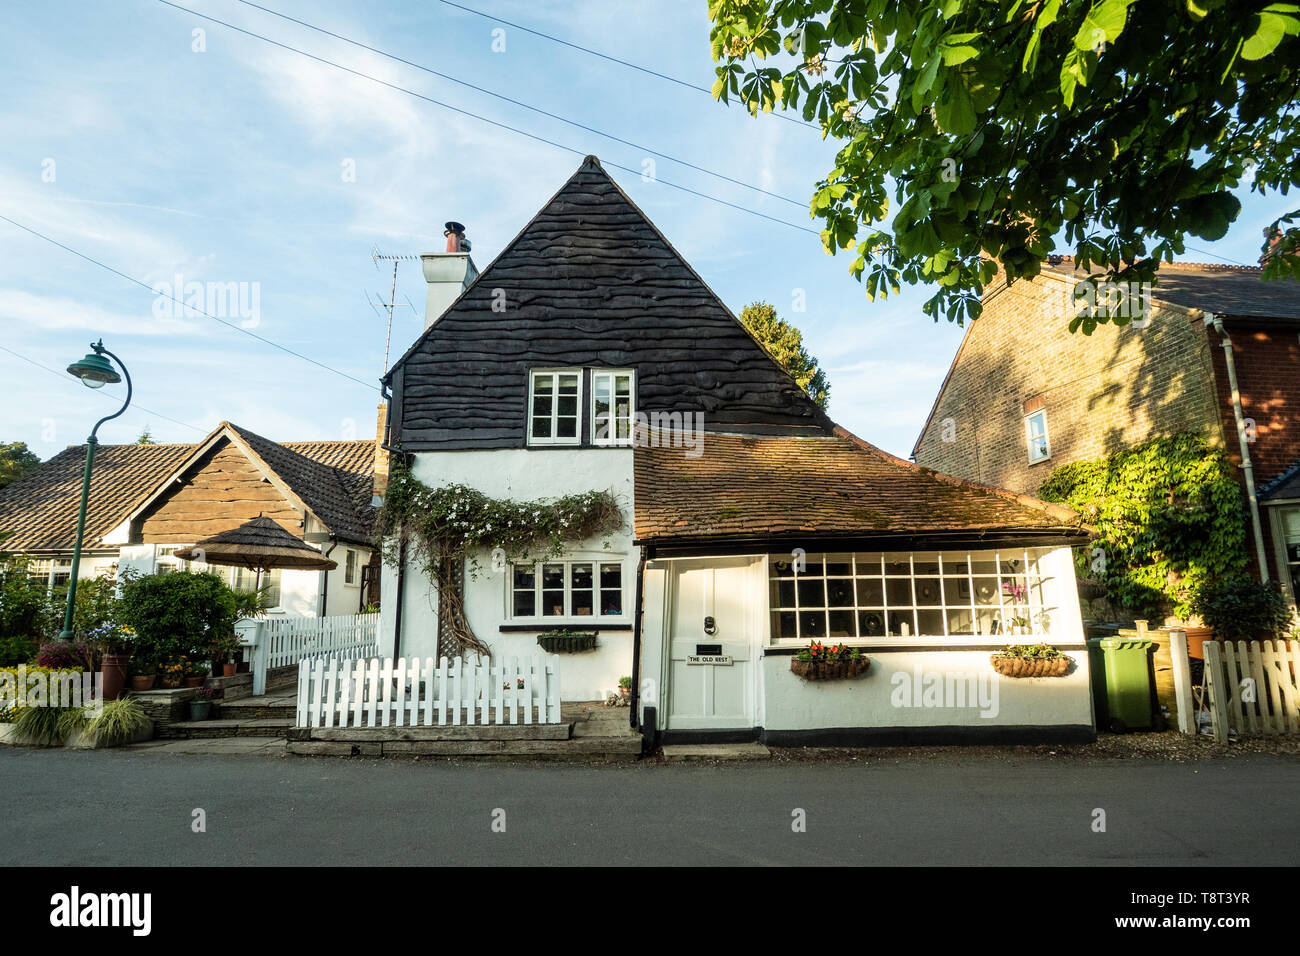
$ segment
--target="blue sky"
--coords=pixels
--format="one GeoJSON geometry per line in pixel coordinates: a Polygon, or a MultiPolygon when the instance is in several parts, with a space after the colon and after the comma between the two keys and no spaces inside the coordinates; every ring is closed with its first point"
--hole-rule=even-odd
{"type": "MultiPolygon", "coordinates": [[[[370,252],[409,255],[440,250],[444,220],[465,222],[479,267],[486,265],[589,154],[637,171],[650,154],[488,97],[230,0],[196,0],[183,5],[383,80],[571,147],[570,151],[533,141],[150,0],[98,4],[47,0],[10,8],[0,43],[0,213],[150,286],[172,281],[257,284],[259,315],[230,321],[365,383],[376,382],[384,363],[384,323],[365,302],[388,293],[392,273],[375,269],[370,252]]],[[[0,442],[24,441],[43,458],[83,440],[92,423],[116,406],[61,371],[99,337],[126,361],[137,385],[132,410],[100,433],[107,443],[132,441],[146,427],[161,441],[195,441],[224,418],[280,441],[372,435],[379,391],[288,355],[199,314],[156,310],[151,291],[0,221],[0,442]]],[[[716,104],[706,95],[430,0],[360,4],[259,0],[267,7],[642,145],[801,201],[832,164],[835,146],[811,129],[716,104]]],[[[825,256],[816,237],[612,168],[610,172],[733,311],[762,298],[799,326],[832,381],[831,416],[866,439],[906,457],[960,338],[961,330],[921,315],[924,288],[873,305],[847,271],[848,258],[825,256]],[[807,311],[791,311],[800,289],[807,311]]],[[[541,2],[463,0],[471,7],[706,87],[713,80],[704,0],[541,2]]],[[[1256,261],[1262,227],[1291,206],[1243,193],[1244,213],[1223,241],[1191,241],[1190,261],[1256,261]]],[[[657,177],[808,228],[807,210],[655,157],[657,177]]],[[[391,352],[399,356],[421,330],[425,287],[416,261],[400,268],[391,352]]]]}

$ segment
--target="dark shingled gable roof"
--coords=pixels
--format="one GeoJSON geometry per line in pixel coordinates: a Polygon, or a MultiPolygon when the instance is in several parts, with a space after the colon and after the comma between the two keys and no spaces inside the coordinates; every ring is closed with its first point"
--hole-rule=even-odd
{"type": "MultiPolygon", "coordinates": [[[[374,440],[301,442],[278,444],[240,427],[221,423],[239,435],[337,536],[360,543],[370,542],[373,511],[370,505],[374,440]]],[[[86,446],[70,446],[0,492],[0,550],[61,551],[73,548],[86,446]]],[[[92,548],[156,492],[165,481],[190,458],[201,444],[139,445],[100,445],[95,454],[83,547],[92,548]]]]}
{"type": "MultiPolygon", "coordinates": [[[[1152,296],[1156,301],[1226,316],[1290,319],[1300,318],[1300,282],[1292,279],[1263,280],[1261,267],[1196,263],[1162,263],[1157,270],[1157,281],[1152,290],[1152,296]]],[[[1077,269],[1071,257],[1065,257],[1052,264],[1045,264],[1044,268],[1062,275],[1086,278],[1087,272],[1077,269]]]]}
{"type": "Polygon", "coordinates": [[[591,155],[500,254],[395,363],[385,379],[394,386],[393,438],[406,451],[477,447],[521,447],[525,439],[529,368],[600,366],[637,369],[637,411],[703,414],[704,429],[788,434],[829,432],[830,420],[735,317],[591,155]]]}
{"type": "Polygon", "coordinates": [[[1035,535],[1051,533],[1084,541],[1089,532],[1079,515],[1068,508],[942,475],[887,454],[839,427],[831,437],[783,437],[710,434],[703,437],[703,455],[692,459],[683,448],[642,446],[635,449],[635,531],[637,539],[648,542],[795,537],[975,536],[980,534],[1035,535]]]}

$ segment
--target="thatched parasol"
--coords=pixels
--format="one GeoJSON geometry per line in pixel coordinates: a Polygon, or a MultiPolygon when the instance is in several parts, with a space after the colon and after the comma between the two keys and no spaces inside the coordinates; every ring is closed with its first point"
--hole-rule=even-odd
{"type": "Polygon", "coordinates": [[[223,532],[175,552],[177,557],[217,565],[243,567],[257,572],[259,586],[261,572],[278,569],[334,570],[338,563],[324,556],[310,545],[290,533],[270,518],[259,516],[230,531],[223,532]]]}

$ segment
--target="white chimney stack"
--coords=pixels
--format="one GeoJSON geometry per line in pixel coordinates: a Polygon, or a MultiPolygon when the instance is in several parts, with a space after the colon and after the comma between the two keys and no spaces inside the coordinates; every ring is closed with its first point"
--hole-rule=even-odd
{"type": "Polygon", "coordinates": [[[448,238],[445,252],[421,254],[423,270],[428,285],[424,328],[429,328],[475,279],[479,273],[470,255],[471,244],[465,236],[465,226],[455,221],[445,223],[444,235],[448,238]]]}

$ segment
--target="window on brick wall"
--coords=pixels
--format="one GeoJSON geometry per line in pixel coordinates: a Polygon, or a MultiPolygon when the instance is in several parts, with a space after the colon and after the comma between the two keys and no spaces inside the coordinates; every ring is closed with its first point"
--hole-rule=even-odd
{"type": "Polygon", "coordinates": [[[1046,414],[1045,410],[1040,409],[1025,416],[1025,425],[1028,450],[1028,460],[1030,464],[1041,462],[1050,458],[1050,442],[1046,414]]]}

